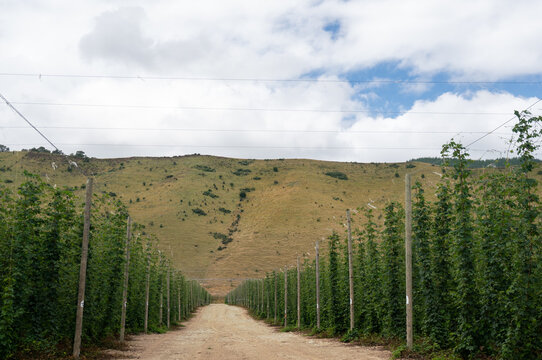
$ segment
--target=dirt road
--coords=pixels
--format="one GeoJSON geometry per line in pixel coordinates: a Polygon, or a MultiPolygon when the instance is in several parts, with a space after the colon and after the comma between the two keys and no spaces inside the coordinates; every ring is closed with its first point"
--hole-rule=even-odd
{"type": "Polygon", "coordinates": [[[167,360],[188,359],[194,360],[201,359],[218,359],[222,360],[233,359],[237,360],[246,359],[268,360],[273,359],[343,359],[380,360],[389,359],[391,353],[383,350],[343,344],[333,339],[317,339],[293,333],[282,333],[271,327],[250,317],[245,309],[221,304],[213,304],[200,309],[194,317],[187,322],[185,328],[163,334],[143,335],[133,336],[129,343],[129,351],[122,352],[121,359],[167,360]]]}

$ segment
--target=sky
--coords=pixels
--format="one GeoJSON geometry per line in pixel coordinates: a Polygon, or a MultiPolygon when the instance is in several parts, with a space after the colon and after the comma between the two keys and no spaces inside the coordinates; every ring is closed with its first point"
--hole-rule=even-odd
{"type": "MultiPolygon", "coordinates": [[[[472,158],[486,159],[506,156],[512,137],[514,110],[530,109],[534,116],[542,114],[542,80],[541,1],[461,0],[282,1],[236,0],[163,1],[120,1],[0,0],[0,93],[65,154],[81,150],[92,157],[169,156],[198,153],[241,158],[304,158],[339,161],[372,162],[397,162],[425,156],[439,156],[442,145],[452,139],[467,145],[472,158]]],[[[54,148],[3,102],[0,106],[0,143],[17,150],[41,146],[54,148]]]]}

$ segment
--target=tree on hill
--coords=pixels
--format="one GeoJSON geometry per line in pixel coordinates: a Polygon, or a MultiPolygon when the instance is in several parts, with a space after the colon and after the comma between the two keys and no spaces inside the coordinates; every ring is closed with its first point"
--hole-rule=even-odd
{"type": "Polygon", "coordinates": [[[10,150],[9,147],[8,147],[4,145],[0,144],[0,152],[8,152],[10,150]]]}

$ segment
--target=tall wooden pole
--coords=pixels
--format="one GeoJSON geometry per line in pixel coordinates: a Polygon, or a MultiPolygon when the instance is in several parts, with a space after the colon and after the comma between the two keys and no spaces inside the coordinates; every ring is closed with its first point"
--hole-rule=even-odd
{"type": "Polygon", "coordinates": [[[131,219],[128,215],[127,222],[127,232],[125,246],[125,263],[124,276],[122,305],[121,320],[121,324],[120,335],[119,339],[121,343],[124,342],[127,304],[127,297],[129,277],[129,271],[130,251],[129,246],[131,234],[131,219]]]}
{"type": "Polygon", "coordinates": [[[287,324],[287,312],[288,304],[287,305],[288,296],[287,298],[288,292],[288,283],[287,285],[288,278],[288,274],[287,267],[285,267],[284,270],[284,290],[285,288],[284,295],[284,325],[286,328],[287,324]]]}
{"type": "Polygon", "coordinates": [[[180,285],[180,281],[177,281],[177,289],[178,297],[177,295],[178,307],[178,312],[177,321],[180,322],[181,320],[181,294],[180,285]]]}
{"type": "Polygon", "coordinates": [[[266,279],[264,279],[264,284],[266,299],[267,306],[266,313],[266,319],[269,319],[270,315],[270,299],[269,292],[265,285],[266,285],[266,279]]]}
{"type": "Polygon", "coordinates": [[[277,296],[278,291],[277,286],[278,288],[277,274],[278,273],[274,272],[274,324],[278,323],[277,322],[277,310],[278,294],[277,296]]]}
{"type": "Polygon", "coordinates": [[[260,283],[257,279],[256,282],[256,292],[254,295],[254,301],[256,302],[254,305],[254,306],[259,313],[260,311],[260,283]]]}
{"type": "Polygon", "coordinates": [[[353,278],[352,249],[352,244],[351,225],[351,221],[350,210],[347,210],[346,213],[347,217],[348,229],[348,249],[349,283],[349,294],[350,300],[349,298],[350,308],[350,330],[354,330],[354,289],[353,278]]]}
{"type": "Polygon", "coordinates": [[[320,290],[319,269],[319,244],[317,239],[315,248],[316,254],[316,270],[315,268],[316,274],[316,309],[317,325],[317,329],[320,329],[320,290]]]}
{"type": "Polygon", "coordinates": [[[264,313],[265,299],[265,279],[262,279],[261,283],[262,287],[261,296],[261,311],[262,315],[264,313]]]}
{"type": "Polygon", "coordinates": [[[170,328],[170,272],[169,263],[167,266],[166,282],[167,292],[167,302],[166,300],[167,306],[167,328],[170,328]]]}
{"type": "Polygon", "coordinates": [[[190,312],[192,312],[193,311],[195,307],[194,303],[193,286],[193,281],[190,281],[190,312]]]}
{"type": "Polygon", "coordinates": [[[300,328],[301,320],[300,297],[300,260],[298,255],[297,260],[297,328],[300,328]]]}
{"type": "Polygon", "coordinates": [[[80,355],[82,329],[83,316],[85,293],[87,264],[88,256],[88,250],[90,226],[90,215],[92,196],[93,179],[88,177],[86,187],[86,193],[84,213],[84,224],[81,255],[80,268],[79,281],[78,296],[75,331],[73,350],[73,357],[78,360],[80,355]]]}
{"type": "Polygon", "coordinates": [[[145,309],[144,328],[144,332],[147,333],[148,331],[148,322],[149,308],[150,286],[150,270],[151,266],[150,249],[150,244],[147,244],[147,269],[146,274],[145,305],[145,309]]]}
{"type": "Polygon", "coordinates": [[[407,344],[408,349],[412,349],[413,345],[413,309],[412,286],[412,240],[411,236],[412,226],[412,213],[411,190],[410,174],[406,174],[405,179],[405,247],[406,281],[406,322],[407,344]]]}
{"type": "MultiPolygon", "coordinates": [[[[159,325],[161,326],[163,323],[163,281],[162,274],[159,274],[160,282],[159,309],[159,325]]],[[[163,262],[162,256],[160,251],[159,250],[160,260],[160,265],[162,265],[162,260],[163,262]]]]}

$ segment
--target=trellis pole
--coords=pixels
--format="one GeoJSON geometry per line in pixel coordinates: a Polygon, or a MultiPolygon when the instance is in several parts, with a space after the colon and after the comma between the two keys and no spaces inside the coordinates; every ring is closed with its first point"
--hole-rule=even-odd
{"type": "Polygon", "coordinates": [[[79,281],[78,297],[74,340],[73,351],[73,356],[75,359],[79,359],[80,354],[82,330],[83,315],[85,294],[86,275],[88,256],[88,250],[90,227],[90,216],[92,197],[93,180],[90,176],[87,180],[86,189],[86,193],[84,213],[84,223],[82,245],[80,268],[79,281]]]}
{"type": "Polygon", "coordinates": [[[127,232],[125,246],[125,262],[124,277],[123,290],[122,301],[121,322],[121,326],[119,339],[121,343],[124,342],[125,332],[126,315],[127,305],[127,297],[129,277],[130,250],[131,225],[131,219],[128,215],[127,222],[127,232]]]}
{"type": "Polygon", "coordinates": [[[411,236],[412,228],[412,212],[411,189],[411,183],[410,174],[406,174],[405,179],[405,254],[406,276],[406,327],[407,347],[412,350],[413,344],[413,309],[412,286],[412,240],[411,236]]]}

